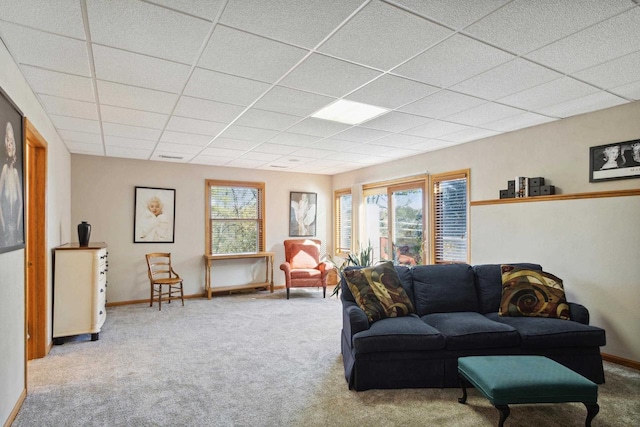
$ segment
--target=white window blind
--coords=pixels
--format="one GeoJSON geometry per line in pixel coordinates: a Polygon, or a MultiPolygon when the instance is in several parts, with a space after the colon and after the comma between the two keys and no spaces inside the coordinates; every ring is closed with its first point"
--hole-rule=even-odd
{"type": "Polygon", "coordinates": [[[468,262],[468,171],[449,174],[434,175],[432,179],[433,187],[432,200],[433,214],[433,263],[468,262]]]}
{"type": "Polygon", "coordinates": [[[209,200],[208,225],[208,247],[211,254],[245,253],[250,252],[259,252],[264,250],[264,183],[251,183],[216,181],[208,181],[208,196],[209,200]]]}
{"type": "Polygon", "coordinates": [[[352,196],[348,190],[335,192],[336,224],[336,240],[336,254],[345,254],[351,252],[352,232],[352,196]]]}

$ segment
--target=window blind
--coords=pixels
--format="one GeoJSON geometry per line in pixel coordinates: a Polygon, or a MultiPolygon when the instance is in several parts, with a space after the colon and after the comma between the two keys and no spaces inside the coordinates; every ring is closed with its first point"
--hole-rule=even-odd
{"type": "Polygon", "coordinates": [[[352,233],[352,196],[350,193],[340,192],[336,192],[335,198],[336,208],[336,253],[348,253],[351,251],[352,233]]]}
{"type": "Polygon", "coordinates": [[[434,263],[461,262],[467,262],[468,258],[468,172],[451,176],[433,176],[433,197],[432,204],[433,208],[434,258],[434,263]]]}

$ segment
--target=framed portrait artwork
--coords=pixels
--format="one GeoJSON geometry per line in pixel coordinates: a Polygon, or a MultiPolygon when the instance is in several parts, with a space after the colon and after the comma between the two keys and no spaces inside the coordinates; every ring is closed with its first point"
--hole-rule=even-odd
{"type": "Polygon", "coordinates": [[[23,116],[21,112],[4,92],[0,88],[0,132],[2,143],[0,149],[0,253],[13,251],[25,247],[24,218],[24,150],[23,127],[23,116]]]}
{"type": "Polygon", "coordinates": [[[135,187],[134,241],[134,243],[174,243],[175,223],[175,189],[143,187],[135,187]]]}
{"type": "Polygon", "coordinates": [[[640,178],[640,139],[617,143],[597,146],[590,148],[590,182],[594,182],[623,179],[640,178]]]}
{"type": "Polygon", "coordinates": [[[316,212],[317,194],[305,192],[290,192],[290,214],[289,237],[303,237],[316,235],[316,212]]]}

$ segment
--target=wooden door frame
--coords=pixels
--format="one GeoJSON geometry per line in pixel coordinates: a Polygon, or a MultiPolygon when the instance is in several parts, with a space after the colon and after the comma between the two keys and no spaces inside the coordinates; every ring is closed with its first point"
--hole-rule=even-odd
{"type": "Polygon", "coordinates": [[[25,232],[26,238],[25,259],[26,315],[26,328],[28,332],[27,347],[27,360],[43,357],[47,355],[51,347],[47,334],[48,322],[48,299],[49,293],[48,284],[47,229],[46,225],[47,211],[47,172],[48,146],[46,141],[26,117],[24,121],[25,137],[25,232]]]}

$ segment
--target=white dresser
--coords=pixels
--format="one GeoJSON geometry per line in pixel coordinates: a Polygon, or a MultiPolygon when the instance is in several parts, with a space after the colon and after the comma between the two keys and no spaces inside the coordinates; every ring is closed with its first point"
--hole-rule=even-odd
{"type": "Polygon", "coordinates": [[[86,334],[91,334],[91,341],[98,340],[101,328],[106,319],[106,296],[108,261],[107,256],[107,244],[102,242],[92,242],[86,247],[80,247],[78,243],[66,244],[55,248],[54,257],[53,334],[53,344],[63,344],[62,337],[86,334]]]}

